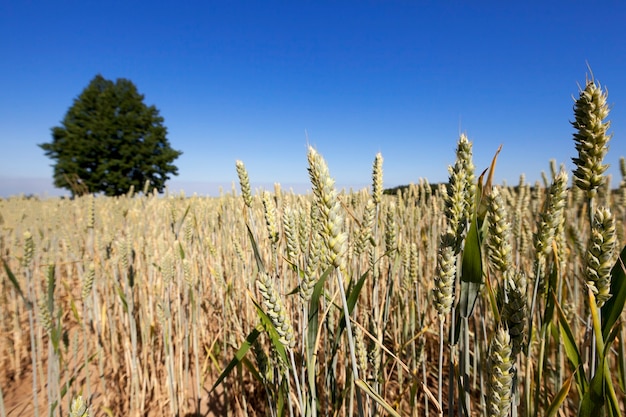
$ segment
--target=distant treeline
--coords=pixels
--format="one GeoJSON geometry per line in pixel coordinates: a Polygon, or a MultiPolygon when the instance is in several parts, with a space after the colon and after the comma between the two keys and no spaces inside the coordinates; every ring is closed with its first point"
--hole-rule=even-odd
{"type": "MultiPolygon", "coordinates": [[[[389,195],[397,195],[399,191],[403,193],[407,192],[410,186],[411,185],[401,185],[392,188],[388,188],[383,191],[384,194],[389,195]]],[[[447,183],[428,183],[431,193],[434,194],[440,189],[446,190],[447,183]]],[[[612,196],[620,191],[621,187],[615,187],[611,189],[612,196]]],[[[517,192],[519,189],[519,184],[514,186],[509,186],[513,191],[517,192]]],[[[534,183],[536,184],[530,185],[530,190],[535,191],[538,183],[534,183]]],[[[427,184],[422,184],[421,187],[425,186],[427,184]]],[[[545,189],[547,187],[544,185],[545,189]]]]}

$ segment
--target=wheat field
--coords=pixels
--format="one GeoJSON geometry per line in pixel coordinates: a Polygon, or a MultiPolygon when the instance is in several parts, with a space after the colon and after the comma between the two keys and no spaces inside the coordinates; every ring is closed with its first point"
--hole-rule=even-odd
{"type": "Polygon", "coordinates": [[[626,206],[626,162],[622,159],[620,187],[612,190],[602,162],[609,141],[605,91],[591,79],[575,104],[575,172],[568,172],[552,160],[542,183],[526,184],[523,174],[516,186],[491,183],[497,163],[474,170],[471,141],[462,134],[450,156],[449,183],[433,185],[424,180],[384,194],[382,154],[373,155],[371,188],[353,191],[336,190],[331,171],[318,151],[310,147],[306,156],[312,192],[301,196],[281,189],[253,191],[243,161],[233,163],[241,184],[217,197],[159,195],[148,190],[115,198],[87,195],[73,199],[16,197],[0,200],[0,249],[2,264],[0,287],[0,417],[24,415],[93,416],[353,416],[397,415],[408,416],[526,416],[623,415],[626,401],[626,352],[621,314],[626,296],[624,261],[626,206]]]}

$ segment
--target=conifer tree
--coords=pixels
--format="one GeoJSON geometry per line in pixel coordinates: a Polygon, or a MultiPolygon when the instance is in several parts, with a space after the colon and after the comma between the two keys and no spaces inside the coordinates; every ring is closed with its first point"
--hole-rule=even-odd
{"type": "Polygon", "coordinates": [[[74,196],[86,193],[102,193],[111,196],[127,193],[131,188],[142,190],[147,181],[150,188],[162,192],[169,175],[178,175],[178,168],[172,163],[182,152],[172,149],[167,138],[167,130],[157,108],[144,104],[144,97],[130,80],[120,78],[113,82],[98,74],[74,101],[60,125],[52,128],[52,142],[39,144],[47,156],[54,160],[54,183],[56,187],[69,189],[74,196]]]}

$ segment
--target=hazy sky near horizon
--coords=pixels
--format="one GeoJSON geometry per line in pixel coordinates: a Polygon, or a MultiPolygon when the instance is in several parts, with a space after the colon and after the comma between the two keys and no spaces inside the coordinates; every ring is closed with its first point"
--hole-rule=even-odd
{"type": "Polygon", "coordinates": [[[59,125],[69,106],[97,73],[109,79],[126,78],[135,83],[148,105],[154,104],[163,115],[172,147],[184,153],[175,161],[180,173],[169,181],[170,191],[185,190],[186,194],[217,195],[219,185],[227,191],[236,180],[235,160],[245,161],[253,187],[267,187],[279,181],[285,189],[304,191],[309,187],[306,154],[308,143],[323,155],[339,187],[363,188],[370,185],[372,164],[377,151],[383,153],[384,186],[392,187],[425,178],[432,182],[446,181],[459,134],[464,131],[472,141],[477,171],[486,168],[499,145],[503,145],[496,172],[496,182],[517,183],[522,172],[530,183],[540,179],[552,158],[572,169],[571,157],[577,156],[572,138],[573,102],[588,73],[587,62],[597,80],[608,88],[613,137],[607,157],[614,186],[620,181],[619,158],[626,155],[626,2],[616,0],[591,3],[582,1],[263,1],[81,1],[0,1],[0,197],[18,193],[58,195],[52,184],[52,163],[36,144],[51,141],[50,128],[59,125]]]}

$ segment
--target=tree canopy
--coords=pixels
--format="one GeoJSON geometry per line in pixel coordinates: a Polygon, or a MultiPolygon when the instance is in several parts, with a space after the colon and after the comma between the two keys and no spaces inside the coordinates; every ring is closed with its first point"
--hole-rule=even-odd
{"type": "Polygon", "coordinates": [[[167,138],[167,130],[157,108],[144,104],[144,97],[130,80],[121,78],[113,82],[98,74],[74,101],[60,125],[52,128],[52,142],[39,144],[47,156],[54,160],[54,183],[56,187],[69,189],[74,194],[102,192],[107,195],[120,195],[129,191],[131,186],[140,191],[148,181],[150,188],[162,192],[169,175],[178,175],[178,168],[172,163],[182,152],[172,149],[167,138]]]}

